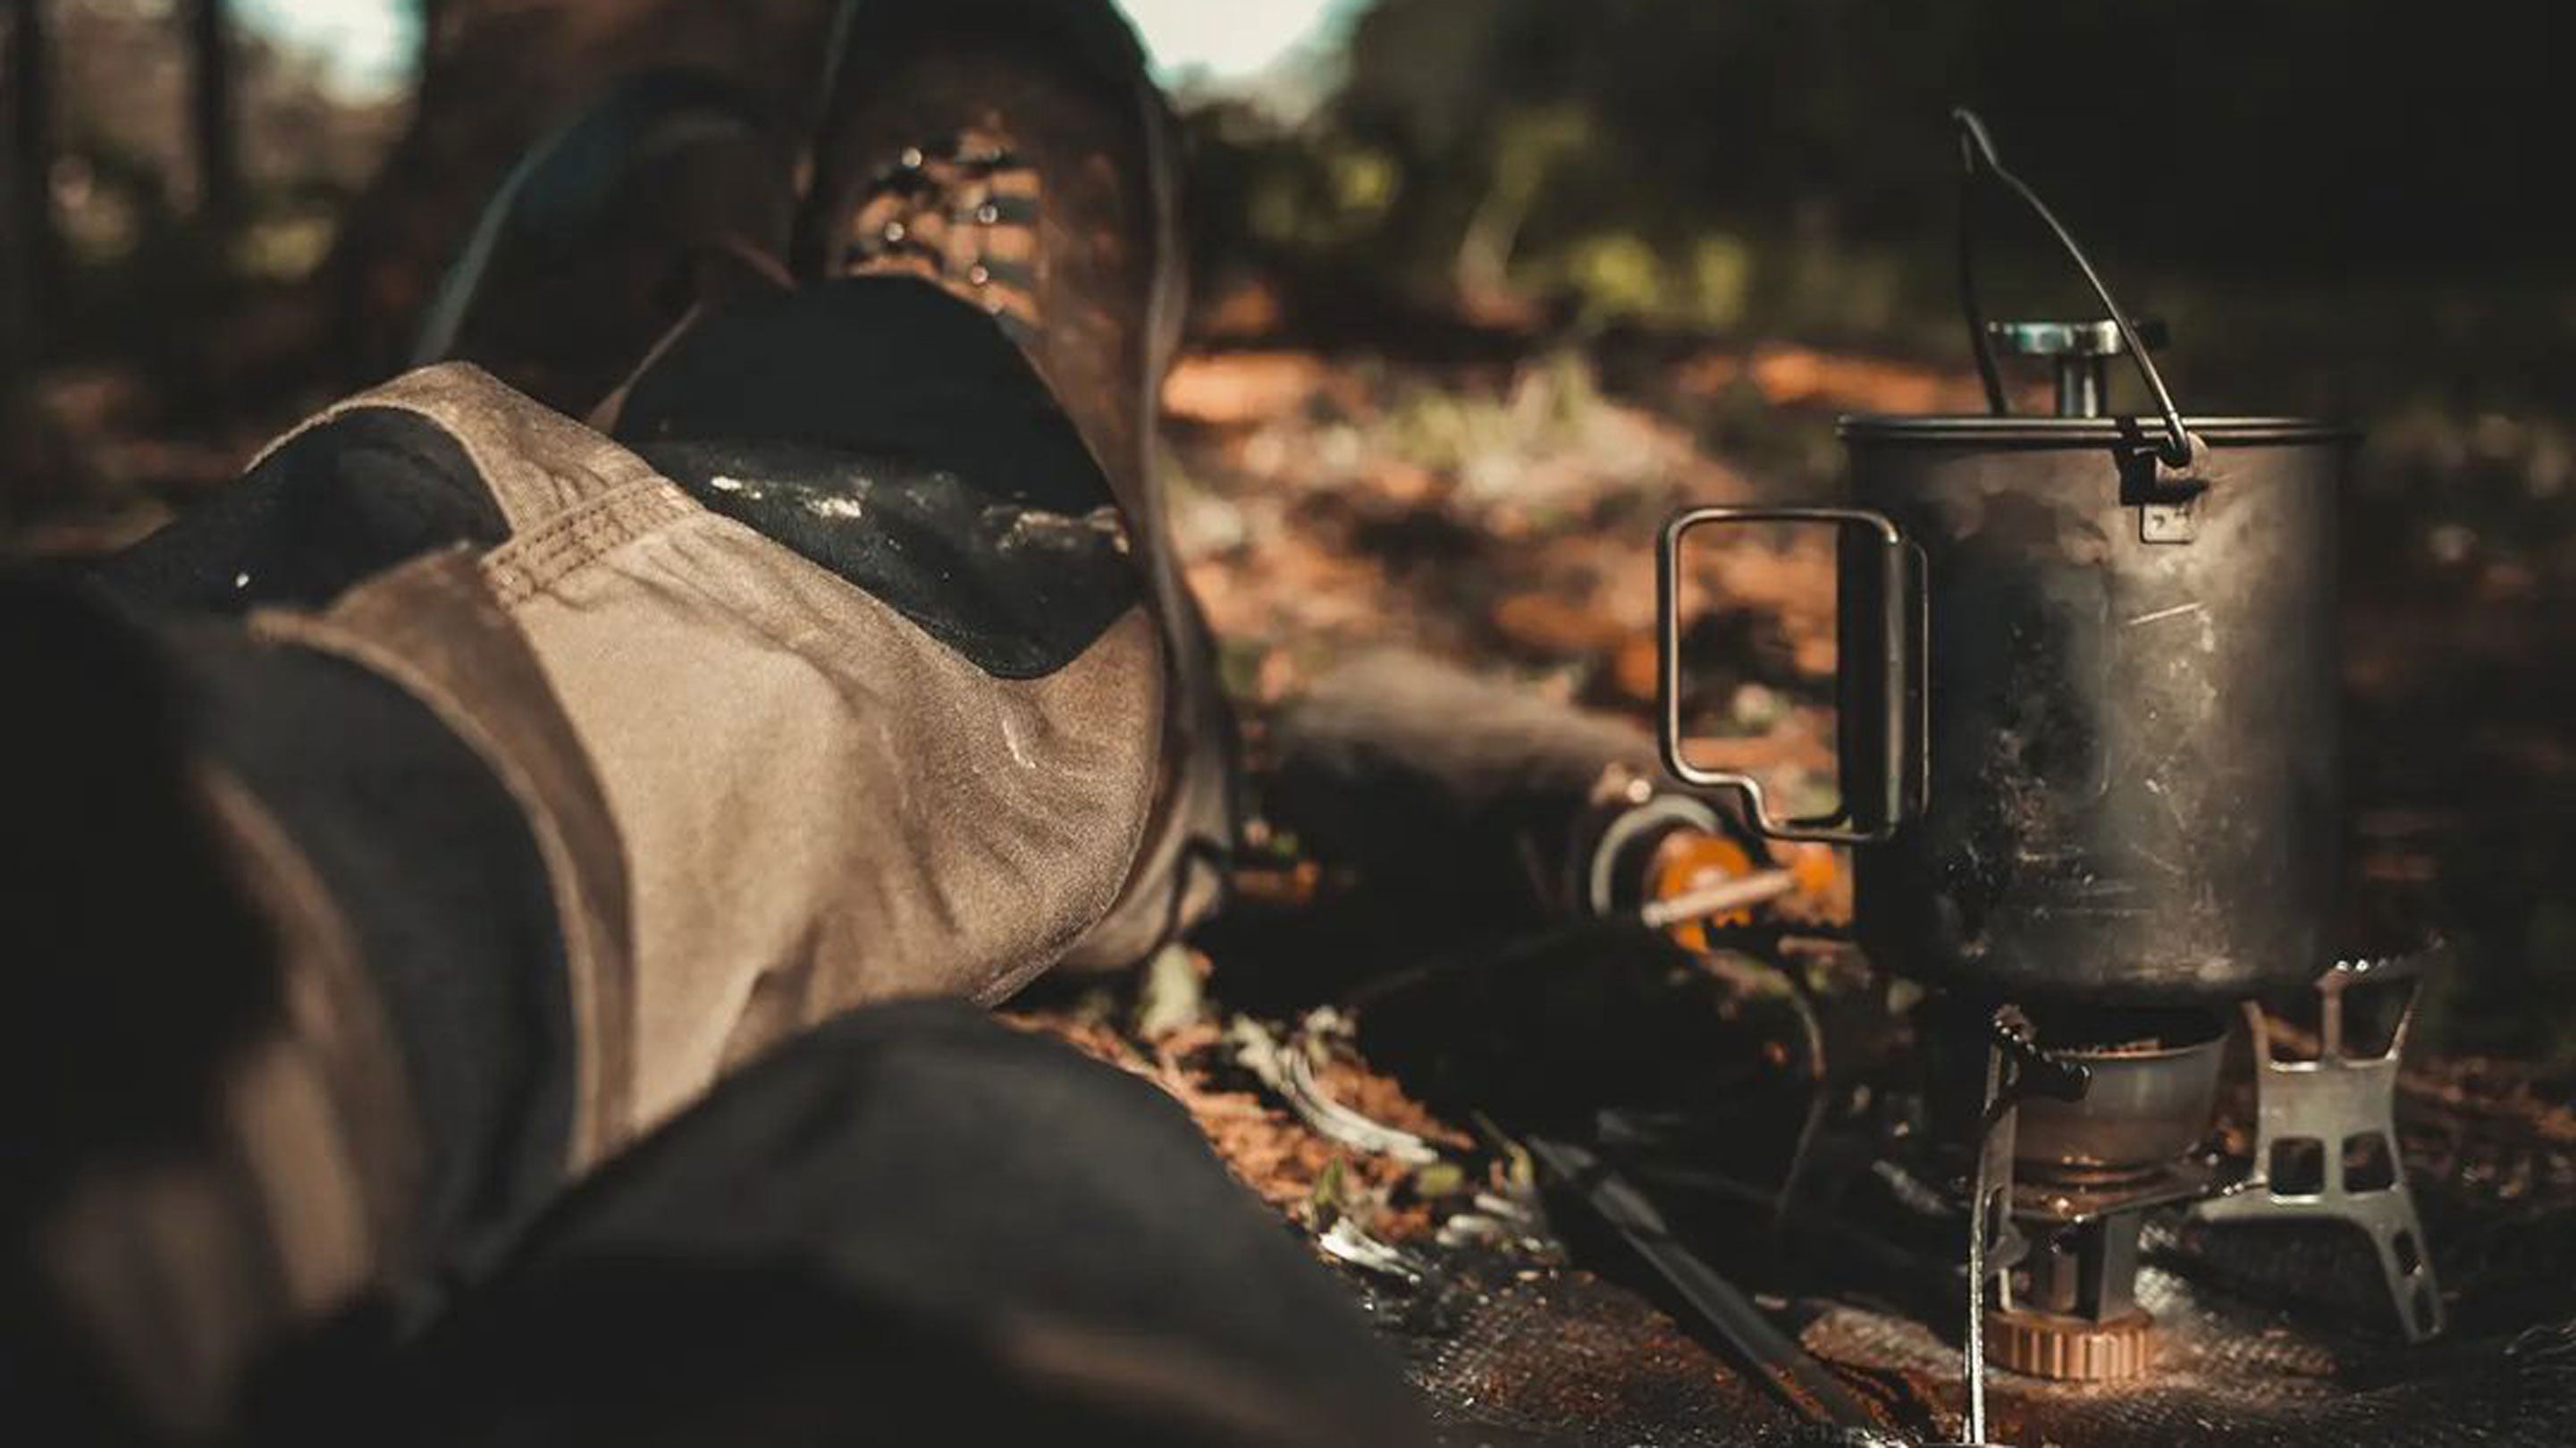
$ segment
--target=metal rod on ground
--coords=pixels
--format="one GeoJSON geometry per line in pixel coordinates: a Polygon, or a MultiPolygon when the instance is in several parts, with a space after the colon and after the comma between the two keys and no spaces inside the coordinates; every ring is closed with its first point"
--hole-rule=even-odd
{"type": "Polygon", "coordinates": [[[1638,911],[1638,921],[1649,929],[1663,929],[1678,924],[1731,913],[1785,897],[1798,889],[1798,883],[1791,871],[1772,869],[1724,880],[1670,899],[1652,902],[1638,911]]]}
{"type": "Polygon", "coordinates": [[[1843,1428],[1875,1429],[1880,1423],[1809,1353],[1770,1322],[1745,1294],[1678,1241],[1650,1199],[1586,1148],[1567,1142],[1531,1136],[1524,1144],[1547,1170],[1577,1190],[1603,1222],[1619,1235],[1710,1325],[1758,1380],[1797,1411],[1843,1428]]]}
{"type": "Polygon", "coordinates": [[[1971,1185],[1967,1274],[1967,1318],[1963,1346],[1963,1368],[1965,1399],[1964,1441],[1969,1444],[1986,1443],[1985,1367],[1983,1345],[1984,1301],[1987,1245],[1991,1229],[1989,1195],[1992,1191],[1994,1113],[2003,1092],[2006,1060],[2000,1045],[1989,1048],[1981,1114],[1977,1162],[1971,1185]]]}

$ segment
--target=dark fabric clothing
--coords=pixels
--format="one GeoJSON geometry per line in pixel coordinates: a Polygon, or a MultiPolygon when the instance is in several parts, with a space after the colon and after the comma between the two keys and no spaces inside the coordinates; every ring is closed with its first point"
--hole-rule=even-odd
{"type": "Polygon", "coordinates": [[[359,581],[436,549],[460,544],[493,547],[510,532],[499,506],[457,441],[422,418],[390,408],[355,409],[287,440],[236,483],[193,507],[173,523],[96,566],[98,581],[131,604],[236,617],[260,606],[319,608],[359,581]]]}
{"type": "Polygon", "coordinates": [[[526,819],[484,763],[408,693],[347,661],[309,650],[253,642],[220,625],[176,629],[170,654],[188,692],[187,727],[194,746],[248,787],[295,840],[349,925],[398,1039],[429,1163],[420,1224],[434,1265],[462,1270],[491,1253],[562,1185],[572,1110],[572,1030],[554,898],[526,819]]]}
{"type": "Polygon", "coordinates": [[[639,449],[642,456],[714,512],[734,518],[891,606],[921,629],[999,679],[1036,679],[1055,673],[1089,647],[1142,599],[1143,581],[1128,551],[1126,531],[1106,506],[1073,516],[997,498],[945,469],[799,444],[658,443],[639,449]]]}
{"type": "Polygon", "coordinates": [[[219,835],[189,802],[181,689],[154,638],[98,593],[75,582],[0,571],[0,674],[9,689],[0,713],[0,897],[8,934],[0,940],[0,977],[9,995],[0,1015],[0,1176],[12,1207],[50,1189],[64,1159],[84,1151],[148,1151],[168,1130],[166,1102],[202,1093],[225,1052],[253,1033],[277,1008],[266,928],[222,878],[219,835]]]}
{"type": "Polygon", "coordinates": [[[900,275],[841,279],[744,299],[694,324],[634,380],[618,413],[613,439],[640,450],[662,442],[750,440],[821,446],[944,469],[993,499],[1078,516],[1112,502],[1107,480],[1076,430],[1025,356],[986,314],[928,282],[900,275]]]}
{"type": "Polygon", "coordinates": [[[397,1033],[431,1162],[421,1225],[436,1260],[483,1255],[561,1183],[572,1104],[569,1012],[552,891],[524,817],[487,765],[407,692],[354,664],[309,650],[255,643],[233,626],[189,620],[240,617],[259,607],[322,608],[358,582],[444,547],[493,547],[510,533],[499,503],[457,440],[418,415],[379,407],[354,409],[287,439],[238,482],[94,570],[95,582],[155,627],[183,691],[181,728],[189,747],[240,779],[295,839],[353,929],[397,1033]]]}
{"type": "Polygon", "coordinates": [[[1145,582],[1102,472],[1032,366],[985,314],[932,285],[899,276],[851,279],[741,303],[694,325],[636,379],[620,412],[617,436],[711,510],[742,522],[894,607],[918,626],[1000,678],[1037,679],[1064,667],[1143,597],[1145,582]]]}
{"type": "Polygon", "coordinates": [[[1216,1162],[1186,1114],[1157,1087],[956,1003],[920,1001],[862,1008],[768,1055],[582,1185],[532,1233],[523,1251],[420,1343],[360,1371],[334,1361],[335,1406],[317,1414],[310,1386],[281,1378],[274,1398],[299,1416],[276,1427],[297,1441],[726,1443],[1087,1441],[1362,1444],[1407,1438],[1417,1412],[1399,1373],[1351,1304],[1292,1235],[1216,1162]]]}

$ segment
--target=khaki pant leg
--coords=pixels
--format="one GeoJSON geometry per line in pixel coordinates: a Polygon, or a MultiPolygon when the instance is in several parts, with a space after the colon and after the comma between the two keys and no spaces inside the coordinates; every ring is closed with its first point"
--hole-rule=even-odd
{"type": "Polygon", "coordinates": [[[1138,606],[1052,675],[1019,681],[992,676],[877,599],[740,524],[705,510],[627,451],[459,364],[420,371],[342,405],[408,408],[454,434],[493,489],[514,532],[500,549],[429,557],[358,587],[322,615],[263,615],[259,628],[355,658],[402,682],[488,758],[531,813],[564,913],[582,1050],[578,1166],[674,1112],[752,1051],[865,1000],[923,993],[998,999],[1065,953],[1103,916],[1128,879],[1158,778],[1165,673],[1154,619],[1138,606]]]}

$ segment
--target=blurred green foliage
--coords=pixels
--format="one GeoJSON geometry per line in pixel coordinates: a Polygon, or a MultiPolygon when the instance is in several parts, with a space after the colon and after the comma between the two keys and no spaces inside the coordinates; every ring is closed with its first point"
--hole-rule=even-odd
{"type": "MultiPolygon", "coordinates": [[[[2245,318],[2241,329],[2380,330],[2392,346],[2435,346],[2454,364],[2463,332],[2492,350],[2528,355],[2576,326],[2576,275],[2556,226],[2557,161],[2576,132],[2559,93],[2567,24],[2561,8],[2511,0],[2461,0],[2435,14],[2414,0],[2165,0],[2148,6],[1993,0],[1901,7],[1842,0],[1377,0],[1355,19],[1331,99],[1294,131],[1239,105],[1201,120],[1214,249],[1420,296],[1515,289],[1554,297],[1580,316],[1933,341],[1950,308],[1957,167],[1945,113],[1969,103],[2143,309],[2245,318]],[[2384,290],[2389,303],[2318,315],[2359,288],[2384,290]]],[[[2072,280],[2022,218],[1993,213],[2004,309],[2068,310],[2072,280]]],[[[2500,367],[2478,385],[2512,390],[2500,367]]]]}

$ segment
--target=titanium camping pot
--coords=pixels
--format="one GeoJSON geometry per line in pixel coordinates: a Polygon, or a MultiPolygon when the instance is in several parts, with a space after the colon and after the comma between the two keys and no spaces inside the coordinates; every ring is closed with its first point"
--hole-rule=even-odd
{"type": "Polygon", "coordinates": [[[1844,418],[1852,507],[1696,507],[1669,521],[1660,548],[1663,755],[1674,775],[1694,786],[1737,791],[1765,834],[1857,846],[1857,937],[1874,962],[1906,976],[2000,1000],[2131,1005],[2207,1004],[2304,986],[2320,969],[2339,835],[2334,598],[2336,500],[2354,439],[2337,428],[2289,418],[2183,418],[2172,402],[2140,333],[2047,207],[1999,163],[1981,125],[1958,114],[1971,187],[1982,169],[2023,199],[2056,235],[2109,314],[2100,324],[1983,324],[1963,223],[1962,288],[1991,414],[1844,418]],[[1840,809],[1829,817],[1775,820],[1751,777],[1693,764],[1682,751],[1678,586],[1684,538],[1698,528],[1789,522],[1838,527],[1840,809]],[[2057,360],[2060,416],[2012,416],[1992,355],[1996,347],[2057,360]],[[2104,369],[2124,355],[2139,370],[2159,416],[2099,417],[2104,369]]]}

